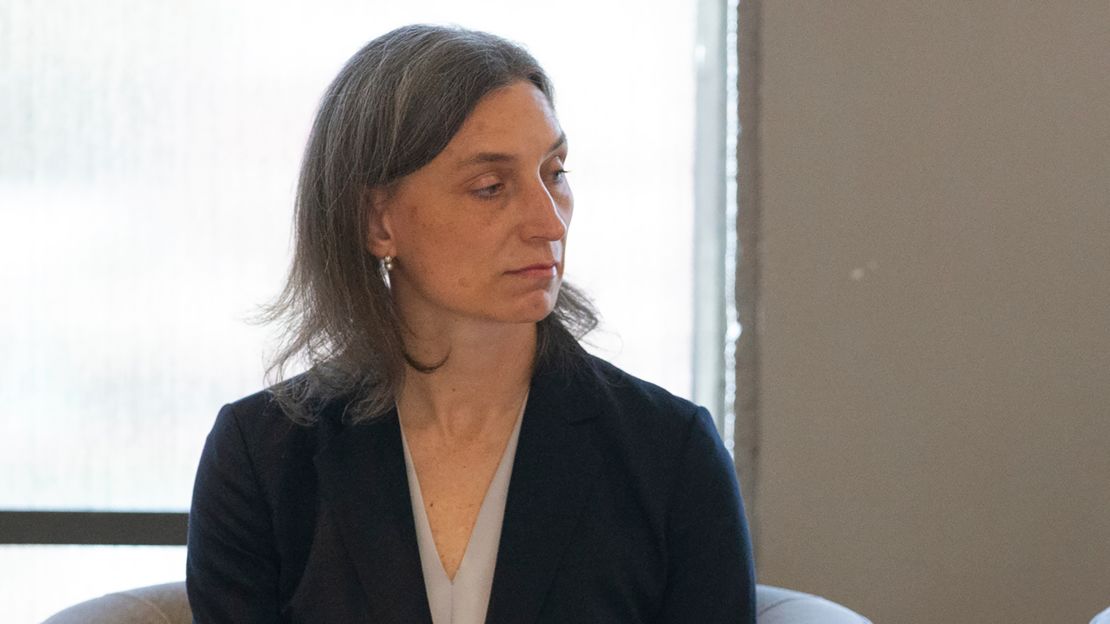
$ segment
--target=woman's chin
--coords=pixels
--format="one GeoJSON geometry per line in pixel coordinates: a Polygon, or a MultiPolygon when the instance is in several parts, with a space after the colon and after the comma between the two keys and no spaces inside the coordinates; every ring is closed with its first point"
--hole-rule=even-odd
{"type": "Polygon", "coordinates": [[[511,322],[522,323],[535,323],[543,320],[553,312],[557,298],[557,290],[553,292],[546,291],[530,293],[528,297],[521,301],[518,308],[504,320],[511,322]]]}

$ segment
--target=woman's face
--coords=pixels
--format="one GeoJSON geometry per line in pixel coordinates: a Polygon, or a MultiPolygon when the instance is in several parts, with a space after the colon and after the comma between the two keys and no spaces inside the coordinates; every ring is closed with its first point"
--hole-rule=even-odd
{"type": "Polygon", "coordinates": [[[404,318],[411,323],[474,320],[510,323],[533,323],[547,316],[553,309],[561,282],[566,238],[574,203],[563,169],[567,153],[566,139],[545,96],[529,82],[521,81],[484,96],[443,151],[424,167],[402,179],[390,193],[375,194],[369,250],[377,256],[394,256],[396,265],[390,275],[394,297],[404,318]]]}

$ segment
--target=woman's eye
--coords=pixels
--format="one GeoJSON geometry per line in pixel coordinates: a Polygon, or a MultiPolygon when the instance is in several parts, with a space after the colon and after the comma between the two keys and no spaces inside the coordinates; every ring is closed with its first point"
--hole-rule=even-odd
{"type": "Polygon", "coordinates": [[[552,179],[556,181],[563,181],[569,172],[569,170],[564,169],[560,168],[552,172],[552,179]]]}
{"type": "Polygon", "coordinates": [[[498,183],[483,187],[473,191],[473,194],[482,199],[490,199],[497,196],[504,188],[504,183],[498,183]]]}

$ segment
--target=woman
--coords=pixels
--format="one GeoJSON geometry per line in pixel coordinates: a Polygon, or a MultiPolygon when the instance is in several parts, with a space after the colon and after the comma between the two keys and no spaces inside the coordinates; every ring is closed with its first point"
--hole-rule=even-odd
{"type": "Polygon", "coordinates": [[[561,282],[572,199],[564,168],[568,146],[554,113],[551,87],[540,66],[521,48],[491,35],[458,29],[410,25],[373,40],[349,61],[324,96],[304,158],[297,203],[297,248],[290,278],[270,317],[286,321],[290,339],[275,367],[304,356],[312,365],[309,371],[223,408],[208,439],[198,471],[189,526],[188,591],[196,622],[384,622],[454,624],[485,622],[754,622],[754,584],[749,541],[733,468],[706,411],[584,353],[576,340],[597,322],[586,300],[561,282]]]}

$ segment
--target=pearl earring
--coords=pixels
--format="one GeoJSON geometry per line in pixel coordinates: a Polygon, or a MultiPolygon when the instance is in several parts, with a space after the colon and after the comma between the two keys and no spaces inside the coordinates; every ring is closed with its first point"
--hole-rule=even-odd
{"type": "Polygon", "coordinates": [[[382,259],[383,266],[386,272],[391,272],[394,267],[394,257],[386,255],[382,259]]]}

